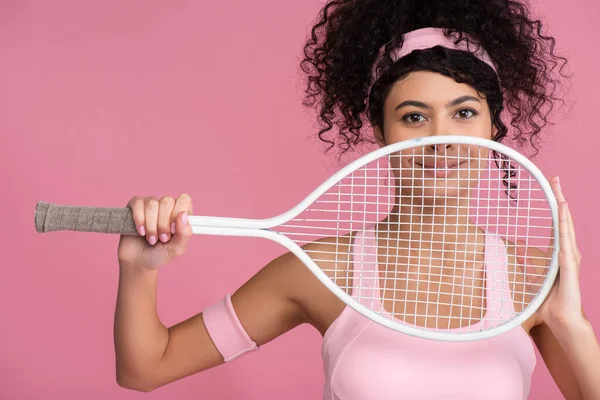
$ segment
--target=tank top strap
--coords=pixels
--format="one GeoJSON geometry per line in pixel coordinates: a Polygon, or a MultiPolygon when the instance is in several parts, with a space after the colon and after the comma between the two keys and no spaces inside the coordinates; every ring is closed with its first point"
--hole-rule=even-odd
{"type": "Polygon", "coordinates": [[[367,308],[374,310],[382,307],[378,296],[378,284],[377,243],[373,225],[368,225],[361,230],[357,231],[354,240],[352,254],[353,258],[352,287],[352,297],[367,308]]]}
{"type": "Polygon", "coordinates": [[[486,297],[488,312],[485,319],[493,325],[501,324],[505,320],[512,318],[515,314],[509,281],[508,272],[508,256],[505,243],[500,237],[492,234],[486,233],[485,240],[485,265],[486,297]]]}
{"type": "MultiPolygon", "coordinates": [[[[508,319],[512,318],[515,314],[508,275],[508,257],[504,241],[498,236],[486,233],[485,238],[485,276],[487,311],[485,319],[488,324],[497,325],[508,319]]],[[[356,232],[353,243],[352,280],[352,297],[369,309],[383,311],[379,290],[377,254],[377,241],[373,226],[367,226],[356,232]]]]}

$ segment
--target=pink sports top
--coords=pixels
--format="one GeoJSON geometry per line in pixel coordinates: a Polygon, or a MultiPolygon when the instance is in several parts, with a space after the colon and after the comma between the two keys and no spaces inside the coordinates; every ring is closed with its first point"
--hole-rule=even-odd
{"type": "MultiPolygon", "coordinates": [[[[451,400],[520,400],[528,398],[532,373],[537,362],[530,337],[519,327],[489,339],[467,342],[440,342],[402,334],[371,321],[347,305],[323,336],[322,355],[325,375],[324,400],[389,400],[393,399],[422,400],[451,400]]],[[[237,318],[229,295],[203,311],[205,326],[225,361],[231,361],[248,352],[258,350],[256,344],[250,339],[237,318]]],[[[488,302],[494,302],[495,312],[489,311],[478,324],[485,323],[486,319],[505,317],[515,313],[507,279],[493,279],[497,284],[493,285],[486,279],[486,297],[488,302]]],[[[485,235],[485,261],[486,277],[507,275],[507,254],[503,241],[496,236],[485,235]]],[[[352,293],[353,297],[371,308],[373,299],[380,299],[378,279],[366,279],[363,272],[360,292],[352,293]]],[[[371,230],[355,237],[354,248],[375,248],[375,235],[371,230]]],[[[361,259],[370,271],[376,271],[376,253],[361,259]]],[[[362,264],[355,262],[352,279],[357,279],[362,264]]],[[[377,305],[383,314],[387,313],[379,301],[377,305]]]]}
{"type": "MultiPolygon", "coordinates": [[[[520,400],[528,398],[531,376],[537,360],[532,343],[526,332],[520,327],[489,339],[467,342],[443,342],[424,339],[396,332],[369,320],[351,308],[347,306],[324,334],[322,349],[325,377],[324,400],[408,399],[413,400],[435,399],[486,400],[520,400]]],[[[497,312],[504,317],[515,314],[507,278],[494,280],[496,285],[489,284],[492,280],[486,278],[486,300],[493,303],[496,314],[490,310],[478,324],[485,323],[485,319],[498,318],[497,312]]],[[[486,276],[498,277],[507,273],[507,259],[506,248],[500,237],[485,235],[485,262],[486,276]]],[[[360,293],[352,293],[353,297],[367,306],[379,308],[382,313],[390,317],[378,300],[378,304],[372,305],[372,299],[380,299],[378,279],[366,279],[363,273],[360,293]]],[[[354,244],[355,248],[376,249],[375,236],[372,231],[366,231],[363,235],[357,235],[354,244]]],[[[362,260],[370,271],[377,270],[376,253],[362,260]]],[[[353,279],[357,279],[362,264],[354,263],[353,279]]]]}

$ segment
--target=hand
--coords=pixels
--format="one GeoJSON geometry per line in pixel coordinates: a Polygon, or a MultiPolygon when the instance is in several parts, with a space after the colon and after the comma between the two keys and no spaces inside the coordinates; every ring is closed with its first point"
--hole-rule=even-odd
{"type": "MultiPolygon", "coordinates": [[[[581,256],[577,245],[572,217],[560,186],[558,177],[553,177],[550,182],[558,203],[559,227],[559,236],[560,250],[558,255],[559,273],[551,290],[538,312],[543,321],[552,329],[568,328],[571,324],[585,319],[582,309],[581,296],[579,282],[579,275],[581,256]]],[[[525,266],[524,247],[518,246],[521,250],[517,254],[517,260],[525,266]]]]}
{"type": "Polygon", "coordinates": [[[154,197],[134,197],[129,201],[128,206],[132,211],[134,221],[140,235],[121,235],[118,251],[119,264],[132,265],[149,269],[155,269],[164,265],[173,259],[180,256],[185,252],[192,230],[187,218],[192,212],[192,201],[189,195],[183,194],[176,199],[167,196],[159,200],[154,197]]]}

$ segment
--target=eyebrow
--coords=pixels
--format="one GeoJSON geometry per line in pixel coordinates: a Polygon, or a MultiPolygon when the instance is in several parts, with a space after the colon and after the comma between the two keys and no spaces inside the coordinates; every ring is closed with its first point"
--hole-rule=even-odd
{"type": "MultiPolygon", "coordinates": [[[[411,100],[407,100],[399,104],[394,110],[395,112],[401,108],[409,106],[413,106],[419,108],[427,109],[431,110],[432,106],[420,101],[411,100]]],[[[480,102],[480,101],[477,97],[470,95],[464,95],[453,100],[445,106],[446,108],[450,108],[458,105],[465,102],[469,101],[473,101],[480,102]]]]}

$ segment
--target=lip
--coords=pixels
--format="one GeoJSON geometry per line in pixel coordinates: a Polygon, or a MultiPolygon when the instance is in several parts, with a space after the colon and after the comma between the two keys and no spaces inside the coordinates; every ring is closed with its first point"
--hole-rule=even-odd
{"type": "Polygon", "coordinates": [[[446,178],[452,175],[458,170],[460,166],[466,163],[468,161],[463,161],[459,163],[455,163],[446,165],[445,161],[439,161],[434,164],[421,164],[415,161],[414,164],[424,170],[425,174],[433,177],[440,178],[446,178]]]}

